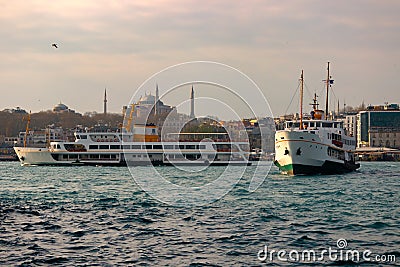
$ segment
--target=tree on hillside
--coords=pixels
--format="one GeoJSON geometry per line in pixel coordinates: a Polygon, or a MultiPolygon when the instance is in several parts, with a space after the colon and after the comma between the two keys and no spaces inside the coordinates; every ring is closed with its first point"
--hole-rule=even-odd
{"type": "MultiPolygon", "coordinates": [[[[63,113],[56,113],[48,111],[31,114],[31,118],[30,129],[37,130],[45,129],[48,125],[52,125],[66,129],[72,129],[79,125],[86,127],[92,127],[99,123],[106,124],[111,127],[117,127],[122,122],[123,116],[120,114],[97,114],[93,116],[84,116],[78,113],[73,113],[69,112],[63,113]]],[[[17,136],[20,131],[25,131],[27,122],[26,119],[27,115],[16,113],[12,113],[0,111],[0,135],[11,136],[17,136]]]]}

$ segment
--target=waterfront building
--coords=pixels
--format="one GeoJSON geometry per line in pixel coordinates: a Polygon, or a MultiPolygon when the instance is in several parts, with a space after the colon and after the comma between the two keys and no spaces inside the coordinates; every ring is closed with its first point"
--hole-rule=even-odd
{"type": "MultiPolygon", "coordinates": [[[[46,146],[49,142],[58,141],[62,141],[66,139],[66,137],[63,128],[59,127],[53,127],[49,128],[40,130],[33,130],[29,131],[26,140],[27,145],[32,146],[46,146]]],[[[25,137],[26,132],[24,131],[19,133],[16,144],[21,145],[25,144],[24,143],[25,137]]]]}
{"type": "MultiPolygon", "coordinates": [[[[384,109],[373,107],[375,108],[368,108],[368,110],[359,112],[357,116],[357,147],[379,147],[396,148],[400,148],[400,110],[392,109],[384,109]]],[[[390,106],[386,106],[390,108],[396,106],[392,104],[390,106]]]]}
{"type": "Polygon", "coordinates": [[[357,137],[357,114],[348,114],[350,115],[346,115],[343,121],[343,127],[346,132],[349,136],[352,136],[357,137]]]}

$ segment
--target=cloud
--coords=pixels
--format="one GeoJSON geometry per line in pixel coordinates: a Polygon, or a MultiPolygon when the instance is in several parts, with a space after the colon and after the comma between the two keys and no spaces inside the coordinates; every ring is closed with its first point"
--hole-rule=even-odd
{"type": "MultiPolygon", "coordinates": [[[[351,89],[346,91],[355,99],[366,91],[372,100],[380,101],[382,96],[374,92],[380,82],[384,83],[388,97],[393,97],[395,85],[390,79],[396,79],[399,41],[400,22],[397,18],[400,10],[400,1],[320,1],[316,0],[294,1],[176,1],[27,1],[16,1],[1,2],[0,33],[4,38],[0,45],[0,70],[3,74],[1,79],[3,90],[15,90],[29,96],[33,92],[49,99],[48,104],[61,97],[50,94],[54,88],[60,88],[59,94],[65,95],[70,94],[71,106],[77,110],[94,109],[98,103],[82,103],[78,96],[82,88],[94,94],[104,89],[104,85],[115,88],[121,96],[114,97],[115,110],[119,110],[132,87],[137,86],[150,75],[170,65],[191,60],[212,60],[230,64],[242,70],[256,80],[272,100],[272,107],[275,113],[283,112],[281,95],[276,89],[291,94],[301,68],[305,69],[312,88],[318,88],[321,79],[324,75],[326,60],[333,61],[338,80],[351,89]],[[367,83],[362,75],[375,78],[367,83]],[[59,49],[51,48],[53,42],[59,43],[59,49]]],[[[30,105],[29,100],[16,100],[11,97],[3,100],[0,106],[17,105],[30,105]]],[[[113,91],[110,87],[110,97],[113,91]]]]}

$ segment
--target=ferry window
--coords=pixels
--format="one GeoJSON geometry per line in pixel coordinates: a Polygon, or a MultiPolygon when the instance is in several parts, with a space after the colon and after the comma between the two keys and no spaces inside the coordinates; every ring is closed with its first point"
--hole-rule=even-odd
{"type": "Polygon", "coordinates": [[[120,149],[120,146],[118,145],[110,145],[110,149],[120,149]]]}
{"type": "Polygon", "coordinates": [[[164,145],[164,149],[173,149],[174,148],[173,145],[164,145]]]}
{"type": "Polygon", "coordinates": [[[76,135],[76,139],[80,139],[80,135],[76,135]]]}
{"type": "Polygon", "coordinates": [[[162,149],[162,145],[153,145],[153,148],[156,149],[162,149]]]}
{"type": "Polygon", "coordinates": [[[81,139],[87,139],[87,135],[81,135],[81,139]]]}
{"type": "Polygon", "coordinates": [[[100,145],[99,148],[102,149],[109,149],[109,145],[100,145]]]}
{"type": "Polygon", "coordinates": [[[113,154],[111,155],[111,159],[116,159],[117,157],[117,155],[113,154]]]}
{"type": "Polygon", "coordinates": [[[130,149],[130,145],[122,145],[122,149],[130,149]]]}
{"type": "Polygon", "coordinates": [[[186,149],[195,149],[195,145],[186,145],[186,149]]]}
{"type": "Polygon", "coordinates": [[[132,145],[132,149],[141,149],[141,145],[132,145]]]}
{"type": "Polygon", "coordinates": [[[142,149],[146,149],[146,145],[142,145],[142,149]]]}
{"type": "Polygon", "coordinates": [[[309,123],[310,127],[314,127],[315,123],[314,125],[314,122],[311,122],[309,123]]]}
{"type": "Polygon", "coordinates": [[[326,134],[328,135],[328,139],[330,139],[330,133],[326,134]]]}
{"type": "Polygon", "coordinates": [[[179,145],[179,149],[185,149],[184,145],[179,145]]]}
{"type": "Polygon", "coordinates": [[[204,145],[199,145],[199,148],[202,149],[206,149],[206,146],[204,145]]]}
{"type": "Polygon", "coordinates": [[[331,128],[332,128],[332,123],[323,122],[322,125],[322,127],[331,128]]]}
{"type": "Polygon", "coordinates": [[[132,155],[132,158],[136,158],[136,155],[132,155]]]}
{"type": "Polygon", "coordinates": [[[152,129],[152,134],[155,134],[156,132],[156,130],[154,129],[152,129]]]}
{"type": "Polygon", "coordinates": [[[145,145],[145,148],[148,149],[152,149],[152,145],[145,145]]]}
{"type": "Polygon", "coordinates": [[[98,145],[89,145],[89,149],[98,149],[98,145]]]}
{"type": "Polygon", "coordinates": [[[57,149],[61,149],[61,147],[58,143],[57,145],[57,149]]]}

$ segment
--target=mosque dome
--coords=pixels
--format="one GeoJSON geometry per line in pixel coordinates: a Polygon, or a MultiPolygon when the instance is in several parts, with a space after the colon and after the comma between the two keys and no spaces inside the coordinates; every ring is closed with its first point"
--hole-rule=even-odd
{"type": "Polygon", "coordinates": [[[148,95],[146,95],[140,98],[139,103],[140,104],[148,104],[152,105],[154,104],[156,99],[155,96],[154,96],[150,94],[148,95]]]}
{"type": "Polygon", "coordinates": [[[63,105],[60,101],[60,103],[54,106],[53,109],[54,112],[60,112],[68,110],[68,105],[67,107],[64,103],[63,105]]]}

